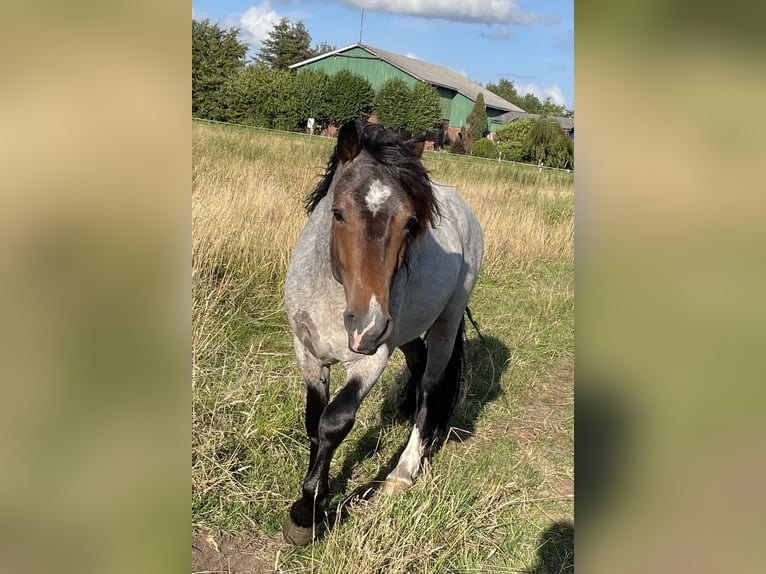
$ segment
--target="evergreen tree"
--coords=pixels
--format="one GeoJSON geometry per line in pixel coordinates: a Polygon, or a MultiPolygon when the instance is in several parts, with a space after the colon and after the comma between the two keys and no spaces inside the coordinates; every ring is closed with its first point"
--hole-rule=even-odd
{"type": "Polygon", "coordinates": [[[505,78],[501,78],[497,84],[489,83],[486,87],[487,90],[499,96],[509,102],[521,107],[519,103],[520,99],[513,82],[505,78]]]}
{"type": "Polygon", "coordinates": [[[526,119],[521,119],[508,123],[504,123],[495,133],[495,141],[497,145],[497,150],[501,155],[502,159],[516,161],[531,161],[531,155],[528,138],[529,134],[535,122],[535,118],[528,118],[526,119]]]}
{"type": "Polygon", "coordinates": [[[282,18],[280,22],[274,26],[268,36],[263,42],[263,46],[256,59],[274,69],[285,70],[291,65],[312,57],[316,54],[311,48],[311,36],[301,20],[296,24],[291,24],[288,18],[282,18]]]}
{"type": "Polygon", "coordinates": [[[330,77],[322,70],[304,69],[297,74],[294,81],[298,121],[301,126],[305,126],[306,120],[311,117],[315,119],[317,127],[326,125],[329,120],[330,112],[330,77]]]}
{"type": "Polygon", "coordinates": [[[400,131],[408,127],[410,116],[409,109],[413,96],[409,86],[400,78],[393,78],[388,80],[382,85],[375,98],[373,105],[373,109],[380,123],[389,130],[396,131],[400,131]]]}
{"type": "Polygon", "coordinates": [[[483,137],[488,130],[488,121],[483,94],[479,93],[476,99],[473,107],[467,119],[467,138],[466,146],[469,150],[473,143],[483,137]]]}
{"type": "Polygon", "coordinates": [[[547,166],[570,169],[574,167],[574,157],[573,142],[566,132],[556,121],[546,117],[536,118],[528,136],[529,147],[532,161],[536,163],[541,161],[547,166]]]}
{"type": "Polygon", "coordinates": [[[529,113],[553,116],[564,116],[567,110],[562,106],[555,104],[549,96],[543,103],[538,97],[531,93],[526,94],[523,96],[519,95],[513,82],[505,78],[501,78],[497,84],[489,83],[486,87],[488,90],[529,113]]]}
{"type": "Polygon", "coordinates": [[[313,52],[312,57],[321,55],[335,50],[336,47],[325,42],[321,42],[320,44],[315,46],[312,51],[313,52]]]}
{"type": "Polygon", "coordinates": [[[247,46],[237,39],[238,31],[235,27],[225,30],[207,20],[200,21],[192,20],[192,116],[217,120],[225,120],[225,104],[222,98],[221,90],[225,83],[234,78],[244,66],[247,46]]]}
{"type": "Polygon", "coordinates": [[[418,82],[412,89],[407,124],[407,129],[413,133],[424,132],[430,132],[435,128],[442,118],[441,102],[437,90],[431,85],[425,82],[418,82]]]}
{"type": "Polygon", "coordinates": [[[518,105],[528,113],[537,114],[543,114],[544,110],[542,102],[532,93],[528,93],[521,97],[520,102],[518,105]]]}
{"type": "Polygon", "coordinates": [[[550,96],[545,99],[542,105],[543,110],[542,114],[549,116],[558,116],[562,117],[566,115],[566,110],[564,106],[560,106],[554,103],[550,96]]]}
{"type": "Polygon", "coordinates": [[[330,77],[329,88],[330,99],[329,104],[329,120],[334,122],[339,126],[348,121],[366,117],[370,114],[375,96],[375,92],[368,80],[347,70],[341,70],[330,77]]]}
{"type": "Polygon", "coordinates": [[[297,113],[298,107],[295,85],[295,76],[288,71],[271,69],[261,62],[248,66],[226,85],[223,92],[227,103],[227,120],[248,125],[285,130],[291,130],[297,127],[299,118],[297,113]]]}

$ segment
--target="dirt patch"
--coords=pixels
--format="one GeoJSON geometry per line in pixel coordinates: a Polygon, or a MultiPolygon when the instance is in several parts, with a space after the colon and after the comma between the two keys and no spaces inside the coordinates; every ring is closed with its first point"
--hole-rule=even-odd
{"type": "Polygon", "coordinates": [[[273,567],[273,557],[275,553],[275,548],[282,540],[275,537],[266,536],[248,537],[211,533],[213,532],[194,531],[192,535],[192,574],[211,574],[215,573],[236,574],[271,574],[276,572],[273,567]]]}

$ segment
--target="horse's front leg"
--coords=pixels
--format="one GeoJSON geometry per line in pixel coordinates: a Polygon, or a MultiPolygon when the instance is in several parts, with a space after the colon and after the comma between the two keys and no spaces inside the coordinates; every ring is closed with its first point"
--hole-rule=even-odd
{"type": "Polygon", "coordinates": [[[310,350],[296,336],[294,343],[296,357],[301,370],[306,389],[305,416],[305,427],[310,443],[309,471],[313,465],[317,455],[319,443],[318,432],[320,418],[329,400],[329,387],[330,367],[316,358],[310,350]]]}
{"type": "Polygon", "coordinates": [[[329,470],[332,457],[336,449],[348,434],[353,426],[358,408],[382,372],[390,354],[387,348],[381,347],[375,355],[364,357],[348,365],[345,384],[324,409],[318,423],[318,441],[315,452],[312,440],[312,453],[309,471],[303,483],[302,495],[292,506],[284,526],[283,532],[286,542],[297,545],[309,544],[316,537],[317,531],[325,516],[324,508],[329,487],[329,470]]]}

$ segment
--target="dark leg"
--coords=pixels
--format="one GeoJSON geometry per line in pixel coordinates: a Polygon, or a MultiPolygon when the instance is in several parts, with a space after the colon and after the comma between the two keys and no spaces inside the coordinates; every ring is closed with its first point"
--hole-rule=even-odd
{"type": "Polygon", "coordinates": [[[441,378],[429,385],[421,385],[421,393],[419,397],[420,408],[416,417],[416,423],[420,429],[421,436],[425,445],[425,456],[430,456],[436,452],[446,437],[449,426],[449,422],[458,398],[462,373],[464,324],[461,320],[454,342],[450,356],[441,378]]]}
{"type": "MultiPolygon", "coordinates": [[[[383,348],[381,352],[348,368],[347,381],[337,394],[322,411],[316,426],[316,446],[312,443],[311,464],[302,487],[302,495],[291,507],[283,532],[286,541],[292,544],[301,545],[309,543],[315,538],[317,528],[325,517],[324,508],[329,488],[329,470],[332,457],[336,449],[352,429],[357,411],[362,401],[384,368],[389,355],[383,348]]],[[[312,410],[312,417],[316,415],[316,410],[312,410]]],[[[307,416],[307,429],[309,429],[309,420],[307,416]]]]}
{"type": "Polygon", "coordinates": [[[328,491],[329,467],[334,452],[353,427],[356,412],[361,402],[359,381],[351,379],[340,391],[325,409],[319,421],[318,432],[319,441],[315,458],[303,483],[302,497],[293,504],[290,513],[291,520],[300,527],[309,528],[325,518],[323,509],[328,491]]]}
{"type": "MultiPolygon", "coordinates": [[[[392,350],[382,346],[376,354],[361,358],[346,366],[346,383],[328,404],[329,387],[328,383],[329,367],[321,366],[314,357],[296,352],[307,383],[306,402],[306,430],[311,441],[311,450],[309,458],[309,470],[304,480],[301,497],[293,503],[283,529],[285,540],[291,544],[307,544],[315,538],[317,527],[325,518],[324,508],[329,487],[330,462],[335,451],[354,425],[357,410],[385,367],[392,350]],[[321,381],[316,385],[307,384],[311,380],[321,381]],[[309,376],[312,370],[317,376],[309,376]]],[[[300,350],[301,343],[296,338],[296,351],[300,350]]]]}
{"type": "Polygon", "coordinates": [[[418,388],[415,422],[407,446],[402,454],[396,467],[388,476],[383,491],[390,494],[410,487],[420,470],[420,465],[423,457],[432,455],[444,439],[449,426],[449,422],[458,394],[461,374],[463,347],[463,324],[461,319],[455,335],[454,329],[439,329],[429,335],[428,362],[425,372],[418,388]]]}
{"type": "Polygon", "coordinates": [[[419,337],[399,347],[405,357],[410,376],[403,393],[398,409],[401,420],[411,420],[415,413],[417,405],[417,389],[425,371],[427,359],[427,351],[426,346],[422,338],[419,337]]]}
{"type": "Polygon", "coordinates": [[[305,424],[307,435],[310,441],[310,449],[309,470],[313,465],[316,459],[319,442],[318,429],[321,416],[329,400],[329,367],[322,367],[319,380],[306,380],[306,395],[305,424]]]}

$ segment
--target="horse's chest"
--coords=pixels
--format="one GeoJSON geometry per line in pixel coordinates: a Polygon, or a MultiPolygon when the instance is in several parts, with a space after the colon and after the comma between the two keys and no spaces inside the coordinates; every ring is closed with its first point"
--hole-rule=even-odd
{"type": "Polygon", "coordinates": [[[320,360],[328,362],[334,362],[348,353],[348,347],[347,336],[342,323],[342,309],[334,313],[329,308],[318,306],[313,308],[304,308],[295,312],[291,318],[292,326],[296,336],[311,353],[320,360]]]}

